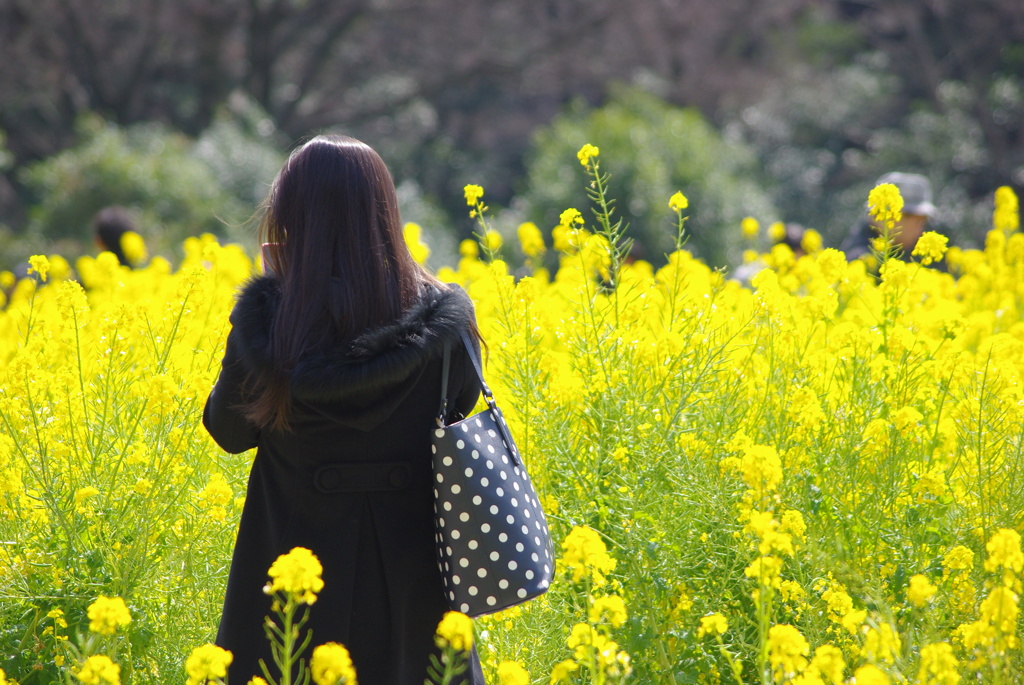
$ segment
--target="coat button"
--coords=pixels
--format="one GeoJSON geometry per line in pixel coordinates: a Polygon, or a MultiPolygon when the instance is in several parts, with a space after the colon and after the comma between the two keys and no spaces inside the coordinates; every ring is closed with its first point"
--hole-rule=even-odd
{"type": "Polygon", "coordinates": [[[342,477],[338,470],[334,468],[323,468],[317,475],[317,488],[322,491],[327,492],[333,491],[340,487],[342,483],[342,477]]]}
{"type": "Polygon", "coordinates": [[[391,469],[388,479],[390,485],[395,489],[402,489],[408,484],[410,477],[407,466],[401,465],[403,466],[396,466],[391,469]]]}

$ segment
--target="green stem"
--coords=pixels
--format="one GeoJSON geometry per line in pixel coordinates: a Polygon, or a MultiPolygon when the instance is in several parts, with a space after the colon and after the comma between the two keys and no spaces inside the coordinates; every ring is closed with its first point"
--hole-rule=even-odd
{"type": "Polygon", "coordinates": [[[747,685],[743,682],[742,675],[742,668],[731,653],[726,648],[721,635],[716,633],[715,638],[721,654],[728,664],[733,678],[738,685],[747,685]]]}
{"type": "Polygon", "coordinates": [[[768,634],[770,627],[770,612],[771,588],[767,585],[763,569],[759,583],[759,594],[757,602],[757,610],[759,641],[758,667],[762,685],[771,685],[772,681],[769,659],[768,634]]]}
{"type": "Polygon", "coordinates": [[[289,598],[288,602],[285,609],[284,618],[283,653],[281,667],[282,671],[281,680],[281,685],[291,685],[292,681],[292,669],[294,661],[295,627],[293,623],[295,606],[295,603],[289,598]]]}
{"type": "Polygon", "coordinates": [[[34,285],[32,296],[29,303],[29,312],[23,347],[27,347],[30,336],[32,330],[34,310],[34,305],[37,293],[38,287],[34,285]]]}

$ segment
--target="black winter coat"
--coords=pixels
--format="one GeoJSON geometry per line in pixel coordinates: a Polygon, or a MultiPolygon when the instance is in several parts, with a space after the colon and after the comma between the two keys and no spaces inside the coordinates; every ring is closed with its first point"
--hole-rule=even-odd
{"type": "MultiPolygon", "coordinates": [[[[221,374],[204,407],[203,423],[221,448],[235,454],[257,446],[230,571],[217,644],[233,653],[228,682],[242,685],[259,672],[261,657],[274,670],[262,624],[270,608],[270,598],[262,592],[272,561],[297,546],[310,548],[323,564],[324,588],[309,611],[313,647],[333,640],[349,648],[361,685],[421,685],[426,675],[435,629],[447,608],[435,555],[432,505],[430,431],[440,404],[442,342],[453,343],[449,396],[457,413],[470,413],[479,395],[479,386],[459,334],[470,327],[474,315],[470,298],[456,286],[444,291],[431,289],[396,322],[334,346],[326,346],[302,357],[290,377],[294,408],[290,433],[256,429],[240,412],[246,378],[269,368],[269,332],[280,297],[278,280],[267,275],[248,282],[234,307],[221,374]]],[[[478,660],[473,652],[468,683],[483,684],[478,660]]]]}

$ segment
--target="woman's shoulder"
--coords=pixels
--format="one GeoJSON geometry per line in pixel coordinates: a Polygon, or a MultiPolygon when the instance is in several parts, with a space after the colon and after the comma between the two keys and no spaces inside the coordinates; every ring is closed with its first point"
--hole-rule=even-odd
{"type": "Polygon", "coordinates": [[[414,378],[426,363],[441,355],[445,342],[453,343],[473,325],[474,311],[468,295],[459,288],[423,289],[416,302],[395,321],[366,331],[347,343],[312,350],[298,361],[291,374],[293,396],[309,400],[336,400],[357,397],[362,405],[372,397],[385,397],[414,378]]]}
{"type": "Polygon", "coordinates": [[[236,295],[235,302],[229,317],[232,327],[231,335],[242,365],[252,371],[265,370],[273,364],[270,352],[271,324],[280,299],[280,284],[276,278],[264,275],[251,278],[245,282],[236,295]]]}
{"type": "Polygon", "coordinates": [[[428,284],[422,288],[418,299],[394,322],[365,332],[352,341],[352,351],[357,356],[372,356],[375,352],[385,348],[433,348],[445,340],[452,341],[458,338],[464,330],[471,327],[475,314],[472,302],[467,293],[460,286],[449,284],[428,284]]]}
{"type": "Polygon", "coordinates": [[[444,311],[451,310],[473,315],[474,307],[471,299],[467,292],[459,285],[454,283],[439,282],[425,285],[421,292],[419,303],[429,301],[444,311]]]}
{"type": "MultiPolygon", "coordinates": [[[[426,283],[420,290],[419,297],[394,321],[365,331],[350,340],[315,346],[303,354],[292,371],[293,389],[355,382],[351,376],[363,377],[387,368],[387,375],[406,373],[439,353],[445,342],[455,343],[464,332],[474,327],[475,312],[472,301],[464,289],[454,284],[426,283]]],[[[275,277],[262,276],[251,279],[240,289],[230,319],[241,362],[249,370],[258,372],[272,367],[271,327],[281,300],[280,284],[275,277]]]]}
{"type": "Polygon", "coordinates": [[[266,325],[266,315],[273,312],[280,300],[281,290],[280,280],[271,275],[260,275],[251,278],[244,282],[236,295],[235,302],[230,317],[233,324],[244,323],[251,319],[253,324],[259,324],[266,325]]]}

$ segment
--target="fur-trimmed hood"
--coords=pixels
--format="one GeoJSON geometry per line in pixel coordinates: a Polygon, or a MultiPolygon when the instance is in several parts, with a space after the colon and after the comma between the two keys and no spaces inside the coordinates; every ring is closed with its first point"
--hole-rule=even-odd
{"type": "MultiPolygon", "coordinates": [[[[431,358],[440,357],[445,340],[457,347],[461,332],[469,328],[474,317],[473,305],[465,291],[454,285],[443,290],[427,285],[419,301],[409,308],[395,322],[363,333],[351,341],[309,351],[297,363],[291,374],[291,392],[294,399],[315,411],[345,423],[369,429],[386,419],[406,395],[431,358]]],[[[233,328],[232,335],[241,365],[250,374],[259,377],[271,368],[270,343],[271,325],[280,301],[280,283],[273,275],[252,278],[241,290],[230,318],[233,328]]]]}

